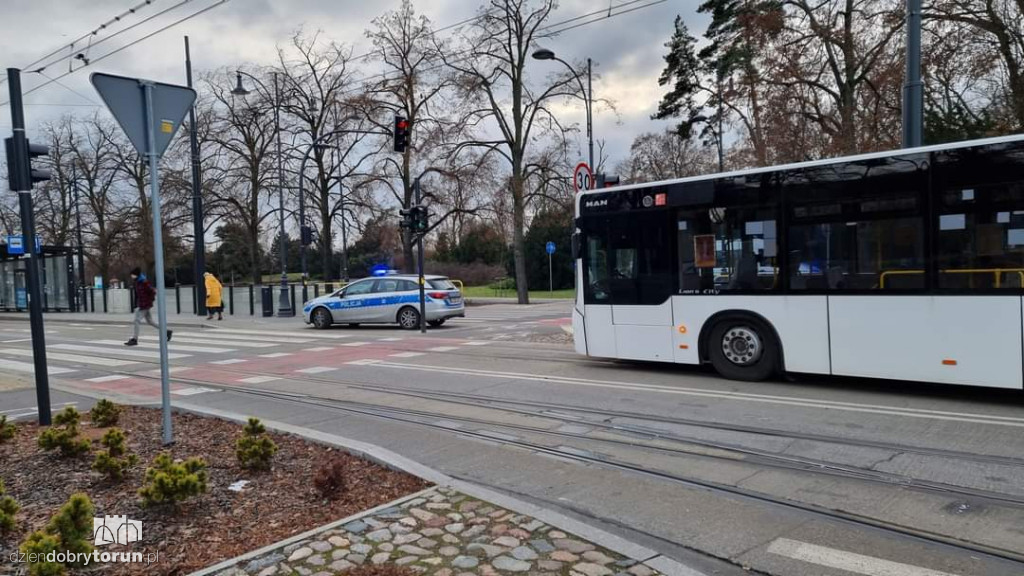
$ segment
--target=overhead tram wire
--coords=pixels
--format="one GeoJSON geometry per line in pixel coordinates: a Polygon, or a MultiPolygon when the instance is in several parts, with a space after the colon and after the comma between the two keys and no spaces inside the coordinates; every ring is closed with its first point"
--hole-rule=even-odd
{"type": "MultiPolygon", "coordinates": [[[[90,44],[86,48],[86,52],[91,49],[119,36],[124,33],[131,31],[173,11],[194,0],[181,0],[173,5],[132,25],[117,31],[90,44]]],[[[68,54],[47,62],[40,66],[34,66],[46,58],[44,58],[23,68],[30,72],[39,72],[49,67],[77,57],[74,50],[70,50],[68,54]]],[[[86,58],[86,62],[82,67],[86,66],[94,60],[86,58]]],[[[66,47],[74,48],[74,42],[66,47]]]]}
{"type": "MultiPolygon", "coordinates": [[[[131,42],[91,60],[90,64],[94,64],[163,32],[180,24],[205,13],[217,7],[230,1],[231,0],[217,0],[216,2],[208,6],[137,39],[131,42]]],[[[64,73],[51,79],[24,92],[24,95],[28,95],[57,81],[77,71],[73,70],[64,73]]],[[[0,106],[8,104],[10,100],[0,103],[0,106]]]]}
{"type": "MultiPolygon", "coordinates": [[[[55,55],[56,55],[69,48],[73,50],[75,45],[97,34],[111,25],[120,21],[126,17],[135,14],[141,9],[159,0],[144,0],[138,4],[115,16],[94,29],[69,43],[63,44],[58,48],[23,67],[23,69],[30,69],[37,68],[40,63],[55,55]]],[[[0,84],[6,82],[6,78],[0,79],[0,84]]],[[[50,65],[48,63],[44,68],[50,65]]]]}
{"type": "MultiPolygon", "coordinates": [[[[593,19],[550,33],[541,35],[537,37],[548,37],[572,29],[595,23],[666,2],[668,0],[628,0],[622,3],[554,23],[541,27],[538,31],[546,30],[588,18],[593,19]],[[636,6],[624,11],[616,11],[642,2],[649,2],[641,6],[636,6]]],[[[379,79],[390,79],[386,73],[378,73],[354,80],[360,85],[341,92],[340,94],[347,94],[355,92],[369,85],[371,81],[379,79]]],[[[482,14],[445,27],[434,32],[435,34],[443,30],[453,28],[481,18],[486,14],[482,14]]],[[[471,50],[466,50],[453,54],[456,58],[456,62],[465,61],[471,54],[471,50]]],[[[435,70],[443,68],[444,64],[427,67],[424,72],[435,70]]],[[[361,55],[357,58],[364,58],[373,53],[361,55]]]]}

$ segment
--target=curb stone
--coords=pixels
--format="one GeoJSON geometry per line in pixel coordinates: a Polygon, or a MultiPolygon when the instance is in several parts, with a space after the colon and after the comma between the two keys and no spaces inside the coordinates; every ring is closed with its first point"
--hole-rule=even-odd
{"type": "MultiPolygon", "coordinates": [[[[560,530],[572,533],[579,538],[643,564],[667,576],[706,576],[701,572],[692,569],[649,548],[574,519],[561,513],[524,501],[466,481],[459,480],[385,448],[364,442],[272,420],[261,420],[267,428],[282,433],[294,434],[312,441],[338,448],[386,467],[399,470],[419,477],[438,486],[426,491],[448,488],[485,502],[485,506],[495,505],[535,519],[560,530]]],[[[396,506],[398,502],[410,501],[422,496],[418,493],[290,538],[287,542],[297,541],[310,536],[396,506]]],[[[244,416],[221,410],[188,403],[178,403],[173,407],[180,411],[218,418],[244,424],[247,420],[244,416]]],[[[281,547],[284,543],[278,542],[258,551],[246,554],[192,574],[191,576],[205,576],[281,547]]]]}

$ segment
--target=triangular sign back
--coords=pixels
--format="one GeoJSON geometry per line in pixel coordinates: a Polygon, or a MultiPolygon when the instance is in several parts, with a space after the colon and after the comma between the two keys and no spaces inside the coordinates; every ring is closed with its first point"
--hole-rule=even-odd
{"type": "Polygon", "coordinates": [[[170,143],[196,98],[196,93],[192,88],[100,73],[93,73],[90,77],[91,82],[140,155],[148,154],[144,85],[149,82],[153,87],[153,125],[151,129],[155,131],[157,155],[161,157],[170,143]]]}

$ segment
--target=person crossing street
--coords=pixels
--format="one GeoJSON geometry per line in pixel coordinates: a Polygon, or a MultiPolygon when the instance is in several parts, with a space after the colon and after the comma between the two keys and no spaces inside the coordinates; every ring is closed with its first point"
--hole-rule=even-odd
{"type": "Polygon", "coordinates": [[[212,272],[206,272],[204,275],[205,280],[206,298],[206,305],[208,313],[207,320],[211,320],[215,311],[219,321],[223,319],[222,285],[212,272]]]}
{"type": "MultiPolygon", "coordinates": [[[[143,321],[159,331],[159,327],[152,319],[151,311],[156,294],[156,290],[137,266],[131,272],[136,302],[136,307],[133,324],[133,336],[125,342],[125,346],[137,346],[140,327],[143,321]]],[[[173,331],[167,329],[167,341],[171,341],[173,331]]]]}

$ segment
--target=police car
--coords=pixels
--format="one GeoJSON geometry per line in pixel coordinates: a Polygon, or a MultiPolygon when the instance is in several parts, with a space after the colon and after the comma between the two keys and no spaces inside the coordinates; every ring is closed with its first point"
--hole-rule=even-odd
{"type": "MultiPolygon", "coordinates": [[[[389,275],[356,280],[336,292],[308,301],[303,308],[304,321],[320,329],[325,329],[335,324],[347,324],[354,327],[364,323],[396,323],[406,329],[418,329],[420,320],[418,275],[389,275]]],[[[447,277],[427,275],[425,279],[425,300],[426,320],[429,325],[435,327],[441,326],[449,318],[465,316],[463,296],[447,277]]]]}

